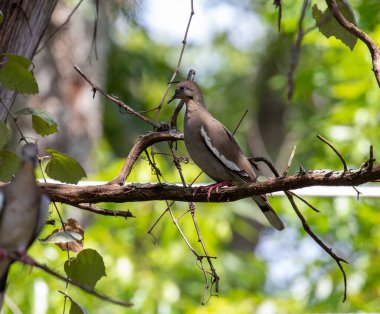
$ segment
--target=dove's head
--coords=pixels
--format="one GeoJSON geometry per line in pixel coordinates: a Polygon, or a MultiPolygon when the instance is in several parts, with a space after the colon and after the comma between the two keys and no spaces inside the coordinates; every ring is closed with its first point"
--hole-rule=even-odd
{"type": "Polygon", "coordinates": [[[200,104],[204,105],[204,101],[203,98],[202,93],[198,85],[198,84],[193,81],[183,81],[177,84],[174,95],[169,99],[168,103],[169,103],[175,99],[180,99],[187,103],[188,100],[192,100],[200,104]]]}

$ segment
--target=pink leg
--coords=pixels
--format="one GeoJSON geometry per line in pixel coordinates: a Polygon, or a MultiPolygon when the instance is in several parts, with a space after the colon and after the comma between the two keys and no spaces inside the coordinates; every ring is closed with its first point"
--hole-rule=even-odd
{"type": "Polygon", "coordinates": [[[19,252],[19,258],[20,262],[21,262],[28,265],[33,266],[35,265],[35,261],[29,256],[28,256],[26,251],[23,251],[19,252]]]}
{"type": "Polygon", "coordinates": [[[222,181],[205,186],[201,186],[196,188],[196,190],[202,190],[200,191],[207,190],[207,198],[208,202],[211,196],[211,192],[214,190],[216,190],[216,192],[218,192],[220,188],[224,186],[228,186],[232,184],[232,182],[227,180],[226,181],[222,181]]]}

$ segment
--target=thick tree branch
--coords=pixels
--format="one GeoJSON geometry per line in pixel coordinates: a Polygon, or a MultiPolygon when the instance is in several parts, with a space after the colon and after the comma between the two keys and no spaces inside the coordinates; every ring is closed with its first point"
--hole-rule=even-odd
{"type": "MultiPolygon", "coordinates": [[[[45,183],[41,183],[39,186],[44,193],[48,194],[53,201],[70,204],[85,203],[112,202],[120,203],[123,202],[133,202],[163,200],[171,200],[189,202],[207,202],[207,193],[195,188],[185,188],[181,186],[168,184],[132,183],[121,186],[117,184],[107,184],[95,186],[78,186],[65,184],[45,183]]],[[[316,186],[357,186],[369,182],[380,180],[380,165],[376,164],[371,167],[363,167],[359,169],[344,172],[340,171],[324,170],[307,171],[296,175],[267,180],[267,181],[223,188],[218,193],[214,192],[211,195],[210,202],[225,202],[234,201],[254,195],[258,195],[280,191],[285,191],[298,189],[303,187],[316,186]]]]}

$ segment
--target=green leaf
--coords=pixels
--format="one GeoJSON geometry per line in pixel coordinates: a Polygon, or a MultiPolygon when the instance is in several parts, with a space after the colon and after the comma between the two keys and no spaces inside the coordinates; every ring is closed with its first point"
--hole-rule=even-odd
{"type": "Polygon", "coordinates": [[[79,163],[74,159],[69,156],[50,148],[45,151],[51,153],[52,157],[47,165],[45,170],[48,176],[52,179],[67,183],[77,184],[80,179],[87,176],[85,171],[79,163]]]}
{"type": "MultiPolygon", "coordinates": [[[[319,10],[317,4],[315,4],[312,9],[312,13],[320,32],[328,38],[333,36],[340,40],[352,50],[355,46],[357,42],[357,37],[356,37],[339,24],[328,8],[323,12],[319,10]]],[[[346,19],[357,26],[357,22],[353,11],[349,3],[345,0],[337,0],[337,5],[339,10],[346,19]]]]}
{"type": "Polygon", "coordinates": [[[69,314],[88,314],[88,313],[84,307],[77,302],[71,298],[69,298],[71,302],[71,305],[70,309],[69,314]]]}
{"type": "Polygon", "coordinates": [[[104,276],[106,276],[105,268],[102,256],[96,251],[92,249],[85,249],[78,254],[77,257],[66,261],[64,265],[64,269],[66,273],[69,278],[82,284],[88,285],[92,288],[94,288],[97,282],[104,276]]]}
{"type": "Polygon", "coordinates": [[[28,59],[18,55],[6,53],[6,54],[1,55],[5,57],[5,63],[0,71],[0,83],[4,85],[5,88],[21,93],[26,94],[34,94],[38,93],[38,86],[33,73],[29,68],[32,63],[33,62],[28,59]]]}
{"type": "Polygon", "coordinates": [[[2,12],[0,9],[0,26],[2,24],[4,17],[2,12]]]}
{"type": "Polygon", "coordinates": [[[8,141],[9,137],[9,131],[8,127],[6,123],[0,121],[0,149],[2,149],[8,141]]]}
{"type": "Polygon", "coordinates": [[[83,240],[83,236],[81,234],[71,231],[57,231],[59,232],[54,232],[48,236],[44,239],[40,239],[39,241],[43,244],[52,243],[66,243],[83,240]]]}
{"type": "Polygon", "coordinates": [[[52,116],[47,112],[39,108],[35,107],[26,107],[14,113],[15,117],[18,117],[22,115],[32,115],[32,125],[36,132],[42,136],[45,136],[54,133],[58,131],[57,124],[53,116],[52,116]]]}
{"type": "Polygon", "coordinates": [[[58,291],[61,293],[70,300],[71,304],[71,305],[70,309],[69,314],[88,314],[88,313],[84,307],[72,298],[72,297],[65,293],[61,291],[58,291]]]}
{"type": "Polygon", "coordinates": [[[6,182],[10,181],[12,177],[16,172],[19,167],[19,165],[21,161],[18,155],[13,152],[9,150],[1,150],[0,153],[0,181],[5,182],[6,182]]]}

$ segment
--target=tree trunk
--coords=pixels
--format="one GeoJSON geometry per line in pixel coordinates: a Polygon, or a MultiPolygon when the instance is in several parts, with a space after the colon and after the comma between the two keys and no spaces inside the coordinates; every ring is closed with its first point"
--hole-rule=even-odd
{"type": "MultiPolygon", "coordinates": [[[[33,58],[34,54],[49,21],[56,4],[58,0],[22,0],[16,1],[4,0],[0,0],[0,10],[5,18],[0,26],[0,54],[7,53],[12,53],[20,55],[29,59],[33,58]]],[[[4,105],[0,106],[0,121],[4,121],[7,115],[7,109],[10,109],[16,96],[16,92],[7,90],[0,84],[0,99],[4,105]]]]}

